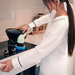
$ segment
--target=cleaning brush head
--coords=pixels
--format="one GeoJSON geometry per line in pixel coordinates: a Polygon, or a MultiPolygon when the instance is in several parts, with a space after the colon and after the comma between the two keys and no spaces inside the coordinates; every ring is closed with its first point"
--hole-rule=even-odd
{"type": "Polygon", "coordinates": [[[16,54],[17,53],[25,51],[25,45],[21,44],[17,44],[19,45],[15,45],[16,50],[16,54]]]}

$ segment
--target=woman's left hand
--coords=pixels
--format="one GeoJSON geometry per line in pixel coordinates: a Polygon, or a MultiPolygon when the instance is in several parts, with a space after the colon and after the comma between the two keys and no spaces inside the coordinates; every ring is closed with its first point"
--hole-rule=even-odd
{"type": "Polygon", "coordinates": [[[2,70],[2,72],[9,72],[13,69],[12,60],[6,60],[8,61],[0,62],[1,64],[5,64],[4,65],[0,67],[0,70],[2,70]]]}

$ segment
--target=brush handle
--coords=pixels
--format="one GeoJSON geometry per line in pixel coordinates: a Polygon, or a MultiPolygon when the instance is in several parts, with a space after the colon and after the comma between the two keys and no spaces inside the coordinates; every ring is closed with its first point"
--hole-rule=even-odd
{"type": "MultiPolygon", "coordinates": [[[[26,30],[23,35],[25,38],[26,36],[26,34],[27,30],[26,30]]],[[[32,30],[33,32],[33,28],[28,32],[29,34],[32,30]]]]}
{"type": "Polygon", "coordinates": [[[33,32],[33,28],[28,32],[29,34],[32,30],[33,32]]]}
{"type": "MultiPolygon", "coordinates": [[[[26,31],[24,34],[20,34],[17,39],[17,43],[24,43],[24,40],[26,36],[26,31]]],[[[29,34],[33,29],[33,28],[28,32],[29,34]]]]}
{"type": "Polygon", "coordinates": [[[23,33],[21,34],[25,34],[27,31],[27,30],[23,33]]]}

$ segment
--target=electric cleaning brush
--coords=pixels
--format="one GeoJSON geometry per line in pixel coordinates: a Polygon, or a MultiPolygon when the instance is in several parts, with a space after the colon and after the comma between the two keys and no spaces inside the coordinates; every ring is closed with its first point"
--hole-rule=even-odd
{"type": "MultiPolygon", "coordinates": [[[[16,50],[16,54],[17,53],[24,51],[25,51],[24,38],[25,40],[26,34],[27,31],[25,31],[25,32],[19,35],[17,39],[17,43],[19,43],[15,46],[16,50]]],[[[28,32],[29,34],[33,29],[33,28],[28,32]]]]}

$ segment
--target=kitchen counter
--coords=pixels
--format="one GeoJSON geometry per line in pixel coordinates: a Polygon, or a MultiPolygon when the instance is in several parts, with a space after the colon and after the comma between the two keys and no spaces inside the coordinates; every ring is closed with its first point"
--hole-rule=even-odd
{"type": "MultiPolygon", "coordinates": [[[[30,35],[29,34],[25,40],[25,42],[31,43],[36,45],[40,44],[43,38],[44,33],[39,33],[41,34],[30,35]]],[[[0,71],[0,74],[3,75],[14,75],[23,71],[41,62],[39,61],[33,64],[31,64],[28,66],[16,69],[14,69],[8,73],[7,73],[0,71]]],[[[3,61],[12,59],[21,55],[25,53],[23,52],[18,54],[17,54],[4,59],[0,60],[0,62],[3,61]]],[[[0,65],[1,67],[1,63],[0,65]]],[[[25,52],[26,52],[26,51],[25,50],[25,52]]]]}
{"type": "MultiPolygon", "coordinates": [[[[28,43],[25,42],[26,50],[26,51],[13,55],[6,58],[4,56],[4,49],[0,50],[0,56],[3,56],[2,60],[0,60],[0,62],[3,61],[7,60],[12,59],[19,56],[20,55],[22,55],[26,52],[32,48],[34,48],[36,45],[28,43]]],[[[27,69],[37,64],[38,62],[39,64],[39,61],[33,64],[31,64],[27,66],[21,68],[15,69],[14,68],[11,72],[7,73],[0,71],[0,74],[3,75],[14,75],[26,70],[27,69]]],[[[1,64],[0,64],[1,67],[3,65],[1,64]]],[[[30,75],[29,73],[28,75],[30,75]]]]}
{"type": "Polygon", "coordinates": [[[31,43],[37,45],[38,45],[42,42],[44,35],[44,33],[40,33],[38,34],[30,35],[29,34],[25,40],[25,42],[31,43]]]}

